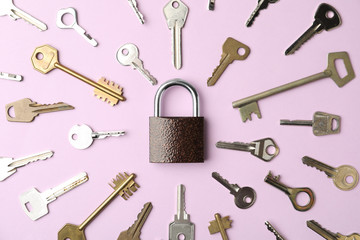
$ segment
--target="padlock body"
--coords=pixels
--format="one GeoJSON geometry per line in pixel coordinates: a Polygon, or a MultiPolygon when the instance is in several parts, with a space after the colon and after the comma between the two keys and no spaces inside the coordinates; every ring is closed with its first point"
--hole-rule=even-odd
{"type": "Polygon", "coordinates": [[[197,163],[204,162],[204,117],[149,117],[149,125],[150,133],[149,131],[150,151],[150,162],[155,163],[197,163]]]}

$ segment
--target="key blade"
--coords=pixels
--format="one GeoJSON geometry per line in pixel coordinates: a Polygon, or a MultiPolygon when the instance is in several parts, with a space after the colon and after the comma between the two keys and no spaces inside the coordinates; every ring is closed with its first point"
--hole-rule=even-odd
{"type": "Polygon", "coordinates": [[[307,156],[304,156],[302,159],[303,164],[304,164],[310,167],[314,167],[319,170],[326,173],[325,174],[330,178],[332,178],[337,174],[337,170],[334,168],[326,164],[312,158],[307,156]]]}
{"type": "Polygon", "coordinates": [[[254,150],[255,150],[255,148],[249,144],[240,142],[227,142],[219,141],[216,143],[216,147],[218,148],[227,149],[243,151],[250,152],[254,150]]]}
{"type": "Polygon", "coordinates": [[[328,240],[336,240],[338,239],[336,234],[322,227],[320,224],[313,220],[309,220],[308,222],[307,220],[307,226],[314,231],[323,237],[328,240]]]}
{"type": "Polygon", "coordinates": [[[117,84],[111,81],[107,80],[103,77],[97,82],[97,83],[108,89],[109,89],[116,93],[120,97],[116,98],[96,88],[94,88],[94,96],[103,101],[106,102],[112,106],[116,105],[119,101],[126,101],[126,98],[122,96],[123,92],[123,88],[121,87],[117,84]]]}
{"type": "Polygon", "coordinates": [[[13,168],[17,168],[39,160],[47,160],[47,159],[52,157],[54,153],[53,151],[49,150],[47,150],[39,153],[24,157],[16,159],[12,162],[9,166],[13,168]]]}
{"type": "MultiPolygon", "coordinates": [[[[123,197],[124,200],[126,200],[132,196],[134,191],[135,193],[140,186],[133,180],[131,180],[119,193],[120,196],[123,197]]],[[[137,176],[134,174],[129,175],[126,173],[122,174],[120,173],[113,179],[111,184],[109,184],[115,191],[127,180],[131,177],[134,178],[137,176]]]]}
{"type": "Polygon", "coordinates": [[[217,172],[213,172],[212,175],[212,177],[225,187],[233,194],[234,194],[240,190],[240,187],[236,184],[231,184],[224,178],[218,173],[217,172]]]}
{"type": "Polygon", "coordinates": [[[12,167],[10,167],[10,164],[13,163],[13,158],[10,158],[0,157],[0,181],[3,181],[10,176],[16,172],[16,168],[12,167]]]}
{"type": "Polygon", "coordinates": [[[82,172],[77,175],[73,177],[65,182],[51,189],[46,193],[44,191],[44,195],[46,196],[47,201],[51,202],[53,201],[60,196],[81,185],[89,180],[88,174],[86,172],[82,172]]]}
{"type": "Polygon", "coordinates": [[[133,67],[139,71],[152,85],[156,85],[157,84],[157,80],[150,74],[148,70],[146,70],[143,66],[143,62],[138,58],[136,58],[132,63],[133,67]]]}
{"type": "Polygon", "coordinates": [[[267,8],[269,3],[269,0],[259,0],[257,5],[255,9],[252,13],[248,20],[247,19],[246,26],[248,27],[252,26],[253,23],[256,17],[259,15],[260,11],[267,8]]]}
{"type": "Polygon", "coordinates": [[[19,82],[23,80],[23,77],[20,75],[8,73],[2,72],[0,72],[0,78],[3,79],[15,81],[18,81],[19,82]]]}
{"type": "Polygon", "coordinates": [[[39,30],[43,31],[47,30],[47,25],[39,20],[37,19],[25,12],[15,6],[14,6],[12,10],[11,8],[11,12],[15,15],[23,19],[32,25],[33,25],[39,29],[39,30]]]}
{"type": "Polygon", "coordinates": [[[270,223],[271,222],[266,221],[265,224],[266,225],[268,230],[273,233],[276,237],[276,240],[284,240],[286,239],[282,236],[280,234],[270,223]]]}
{"type": "Polygon", "coordinates": [[[245,122],[248,120],[250,121],[252,120],[252,116],[250,115],[254,114],[257,115],[258,118],[261,119],[261,113],[259,109],[258,103],[256,102],[252,102],[252,103],[239,107],[240,114],[242,118],[242,121],[245,122]]]}
{"type": "Polygon", "coordinates": [[[128,0],[129,4],[135,13],[139,20],[141,24],[144,24],[145,22],[143,15],[142,15],[137,6],[137,1],[135,0],[128,0]]]}
{"type": "Polygon", "coordinates": [[[185,197],[185,186],[181,184],[181,185],[178,186],[177,191],[177,215],[175,216],[175,220],[189,220],[189,217],[187,213],[186,214],[185,197]]]}
{"type": "Polygon", "coordinates": [[[107,132],[94,132],[91,134],[93,139],[104,139],[108,137],[117,137],[125,135],[125,131],[109,131],[107,132]]]}
{"type": "Polygon", "coordinates": [[[270,161],[279,154],[279,148],[278,146],[273,139],[269,138],[266,138],[258,140],[252,142],[255,146],[254,150],[251,151],[251,154],[265,161],[270,161]],[[272,147],[274,150],[273,154],[269,151],[272,147]]]}
{"type": "MultiPolygon", "coordinates": [[[[209,226],[208,227],[210,234],[214,234],[220,232],[220,229],[218,224],[216,220],[212,220],[214,221],[211,221],[209,226]]],[[[232,221],[229,216],[227,216],[222,218],[221,217],[221,222],[225,230],[231,228],[232,221]]]]}
{"type": "Polygon", "coordinates": [[[28,191],[27,191],[20,195],[20,201],[22,208],[29,218],[33,220],[34,221],[47,214],[48,212],[48,208],[47,206],[48,202],[44,199],[42,195],[37,189],[33,188],[28,191]]]}

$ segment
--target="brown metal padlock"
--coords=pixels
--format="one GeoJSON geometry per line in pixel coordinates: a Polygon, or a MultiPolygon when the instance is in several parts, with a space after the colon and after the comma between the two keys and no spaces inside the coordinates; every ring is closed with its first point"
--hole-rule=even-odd
{"type": "Polygon", "coordinates": [[[150,140],[150,163],[195,163],[204,162],[204,117],[199,117],[199,102],[198,95],[193,86],[179,79],[175,79],[164,83],[159,88],[155,96],[155,100],[154,117],[149,117],[150,130],[149,134],[150,140]],[[186,88],[191,93],[193,100],[193,117],[160,117],[160,110],[161,96],[164,91],[171,86],[181,86],[186,88]]]}

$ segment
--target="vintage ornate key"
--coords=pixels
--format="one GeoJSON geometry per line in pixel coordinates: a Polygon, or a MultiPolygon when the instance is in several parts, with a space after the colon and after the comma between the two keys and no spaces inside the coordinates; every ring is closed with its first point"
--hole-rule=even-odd
{"type": "Polygon", "coordinates": [[[260,100],[279,93],[301,86],[318,80],[326,78],[330,78],[334,80],[338,87],[342,87],[355,78],[355,74],[348,54],[345,52],[338,52],[334,53],[329,53],[328,58],[328,67],[324,71],[287,84],[253,95],[240,100],[234,101],[232,104],[233,108],[239,108],[243,123],[248,120],[252,120],[251,115],[252,113],[256,114],[261,119],[261,114],[257,102],[260,100]],[[347,71],[347,75],[343,77],[340,76],[335,65],[335,60],[343,60],[345,67],[347,71]]]}
{"type": "Polygon", "coordinates": [[[215,216],[215,220],[214,220],[210,222],[210,226],[208,227],[210,234],[214,234],[220,232],[221,235],[223,240],[228,240],[228,235],[227,237],[226,229],[232,228],[231,227],[232,219],[231,221],[229,216],[227,216],[222,218],[220,214],[216,212],[215,216]]]}
{"type": "Polygon", "coordinates": [[[246,25],[248,27],[252,26],[253,23],[255,19],[259,14],[261,10],[266,9],[268,7],[269,3],[275,3],[279,1],[277,0],[258,0],[258,2],[257,6],[253,12],[252,13],[249,19],[247,20],[246,25]]]}
{"type": "Polygon", "coordinates": [[[276,240],[285,240],[285,238],[273,227],[269,221],[265,221],[265,225],[266,225],[268,230],[274,234],[276,238],[276,240]]]}
{"type": "Polygon", "coordinates": [[[0,72],[0,79],[10,80],[19,82],[23,80],[23,77],[20,75],[10,73],[0,72]]]}
{"type": "Polygon", "coordinates": [[[94,87],[94,95],[101,100],[108,103],[113,106],[117,104],[119,100],[123,101],[127,100],[122,95],[122,89],[119,85],[102,78],[97,82],[95,82],[88,78],[60,64],[58,60],[58,51],[54,48],[49,45],[44,45],[35,49],[31,59],[34,68],[40,72],[45,74],[56,68],[57,68],[69,74],[94,87]]]}
{"type": "Polygon", "coordinates": [[[353,167],[349,165],[343,165],[336,168],[333,167],[312,158],[307,156],[302,157],[302,162],[306,165],[312,167],[314,167],[319,170],[325,172],[325,173],[328,177],[333,179],[335,186],[341,190],[347,191],[350,190],[354,189],[357,185],[359,180],[359,175],[356,169],[353,167]]]}
{"type": "Polygon", "coordinates": [[[307,220],[307,226],[314,231],[320,235],[324,238],[328,240],[360,240],[360,236],[358,233],[354,233],[347,236],[344,235],[340,233],[336,233],[336,234],[322,227],[320,224],[313,220],[309,220],[308,222],[307,220]]]}

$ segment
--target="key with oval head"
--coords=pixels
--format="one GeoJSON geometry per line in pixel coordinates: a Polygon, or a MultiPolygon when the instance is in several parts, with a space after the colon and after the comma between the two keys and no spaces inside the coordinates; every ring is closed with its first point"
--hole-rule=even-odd
{"type": "Polygon", "coordinates": [[[320,235],[324,238],[330,240],[360,240],[360,236],[358,233],[354,233],[347,236],[344,235],[340,233],[334,233],[322,227],[320,224],[313,220],[309,220],[308,222],[307,220],[307,226],[314,231],[320,235]]]}
{"type": "Polygon", "coordinates": [[[215,69],[212,74],[212,75],[207,81],[207,85],[209,86],[213,86],[218,80],[228,66],[230,64],[235,60],[245,60],[248,56],[250,53],[250,48],[246,45],[238,41],[233,38],[229,37],[230,38],[227,38],[222,47],[222,53],[220,61],[220,63],[215,69]]]}
{"type": "Polygon", "coordinates": [[[113,131],[99,132],[95,132],[88,126],[84,124],[80,125],[74,125],[70,130],[68,136],[68,138],[72,146],[78,149],[85,149],[91,146],[95,138],[96,139],[103,139],[109,137],[117,137],[125,135],[125,131],[113,131]]]}
{"type": "Polygon", "coordinates": [[[285,51],[285,55],[289,55],[292,54],[302,46],[305,42],[311,38],[316,34],[321,32],[324,30],[328,31],[340,25],[341,24],[341,20],[340,16],[338,12],[335,8],[328,4],[324,3],[322,3],[318,8],[315,15],[315,19],[311,27],[302,35],[285,51]]]}
{"type": "Polygon", "coordinates": [[[309,210],[313,206],[315,199],[315,197],[313,191],[309,188],[291,188],[287,186],[279,181],[280,175],[274,177],[270,171],[269,174],[265,177],[264,181],[277,188],[287,194],[291,202],[296,210],[301,211],[305,211],[309,210]],[[298,194],[303,192],[306,193],[309,197],[309,201],[306,205],[302,206],[297,203],[296,198],[298,194]]]}
{"type": "Polygon", "coordinates": [[[261,10],[266,9],[268,8],[269,3],[275,3],[279,1],[277,0],[258,0],[258,2],[257,6],[253,12],[252,13],[249,19],[247,20],[246,25],[248,27],[250,27],[253,23],[255,19],[259,14],[261,10]]]}
{"type": "Polygon", "coordinates": [[[171,0],[164,6],[163,10],[167,23],[169,29],[171,29],[172,35],[172,46],[173,64],[176,69],[180,69],[182,66],[182,55],[181,32],[187,18],[188,12],[188,8],[182,1],[178,0],[171,0]]]}
{"type": "Polygon", "coordinates": [[[355,78],[355,74],[348,54],[345,52],[338,52],[334,53],[328,53],[328,67],[324,71],[296,81],[285,84],[280,86],[236,101],[232,103],[233,108],[239,108],[243,123],[248,120],[252,120],[251,115],[252,113],[256,114],[261,119],[261,115],[257,101],[294,88],[313,82],[319,80],[326,78],[331,78],[335,82],[338,87],[342,87],[348,83],[355,78]],[[347,73],[347,75],[343,77],[340,76],[335,65],[335,60],[343,60],[347,73]]]}
{"type": "Polygon", "coordinates": [[[304,156],[302,159],[303,164],[308,165],[306,166],[314,167],[319,170],[325,172],[326,175],[330,178],[332,178],[335,185],[338,189],[346,191],[351,190],[357,186],[359,179],[359,175],[357,171],[354,167],[347,165],[343,165],[335,168],[324,163],[307,156],[304,156]]]}
{"type": "Polygon", "coordinates": [[[134,68],[132,69],[137,69],[152,85],[156,85],[157,84],[157,80],[150,74],[148,70],[144,69],[143,62],[139,58],[139,52],[137,46],[131,43],[127,43],[120,47],[117,52],[117,56],[116,56],[119,63],[125,66],[131,66],[134,68]]]}
{"type": "Polygon", "coordinates": [[[56,23],[59,28],[66,29],[73,29],[77,32],[89,43],[93,46],[96,47],[98,44],[96,40],[91,37],[88,33],[85,32],[87,31],[78,25],[77,13],[75,9],[70,7],[71,8],[60,9],[57,14],[57,19],[56,23]],[[73,21],[72,23],[68,25],[63,22],[63,16],[67,15],[66,14],[72,15],[73,17],[73,21]]]}
{"type": "Polygon", "coordinates": [[[250,207],[255,203],[256,199],[256,194],[255,190],[250,187],[244,187],[240,188],[237,184],[231,184],[218,173],[213,171],[212,176],[212,177],[229,190],[230,190],[230,193],[234,196],[234,200],[235,204],[238,208],[245,209],[249,208],[250,207]]]}

